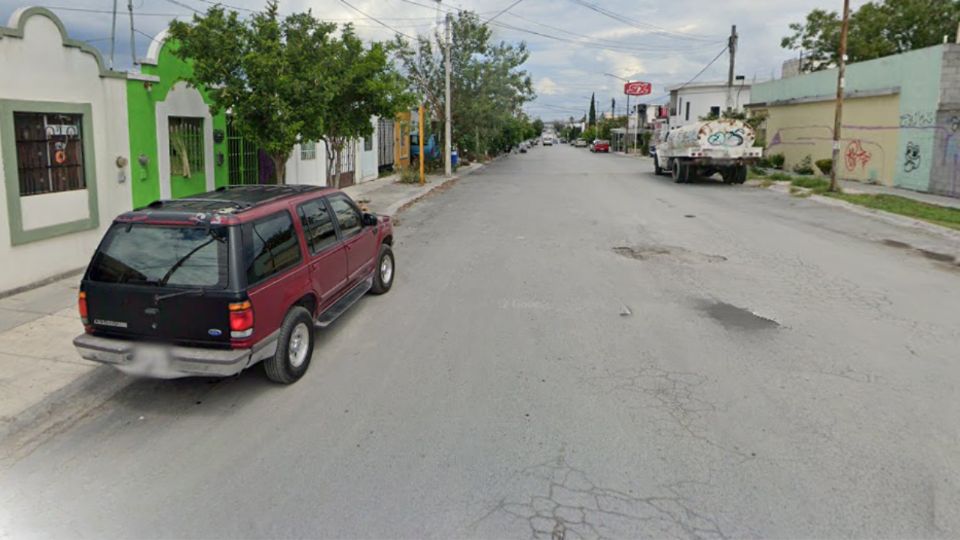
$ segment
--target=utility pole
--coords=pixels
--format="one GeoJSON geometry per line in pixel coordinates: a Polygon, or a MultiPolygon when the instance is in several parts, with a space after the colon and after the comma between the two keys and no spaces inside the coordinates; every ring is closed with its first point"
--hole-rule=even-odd
{"type": "Polygon", "coordinates": [[[116,33],[117,11],[118,7],[117,0],[113,0],[112,20],[112,24],[110,42],[111,43],[110,50],[109,64],[111,69],[115,68],[114,67],[115,41],[116,33]]]}
{"type": "Polygon", "coordinates": [[[445,18],[445,121],[444,165],[445,176],[449,179],[452,175],[451,140],[451,41],[452,41],[450,21],[452,16],[448,13],[445,18]]]}
{"type": "Polygon", "coordinates": [[[418,135],[419,147],[418,151],[419,173],[420,184],[421,186],[425,184],[425,163],[424,140],[425,114],[424,105],[421,103],[418,109],[418,135]]]}
{"type": "Polygon", "coordinates": [[[840,159],[840,145],[842,125],[842,114],[845,86],[845,70],[847,46],[847,40],[849,24],[849,0],[844,0],[843,16],[840,39],[838,67],[838,72],[837,93],[835,107],[835,118],[833,134],[833,143],[832,162],[829,191],[837,191],[837,172],[840,159]]]}
{"type": "Polygon", "coordinates": [[[134,30],[134,22],[133,7],[132,0],[128,0],[128,4],[127,6],[129,14],[130,28],[130,41],[131,53],[132,65],[137,65],[136,56],[136,52],[134,30]]]}
{"type": "Polygon", "coordinates": [[[735,59],[738,41],[738,36],[735,24],[731,26],[731,34],[728,40],[729,63],[727,87],[727,100],[726,107],[728,112],[732,111],[734,107],[733,88],[735,73],[735,59]]]}

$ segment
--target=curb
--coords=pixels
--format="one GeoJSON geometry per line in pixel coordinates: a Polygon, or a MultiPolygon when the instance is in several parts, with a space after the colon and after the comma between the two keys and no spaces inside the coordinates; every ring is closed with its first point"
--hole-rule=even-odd
{"type": "Polygon", "coordinates": [[[398,214],[417,201],[427,196],[435,190],[440,188],[450,183],[484,169],[487,165],[485,162],[468,171],[446,178],[441,178],[441,181],[431,185],[425,190],[403,198],[393,203],[384,210],[383,214],[392,216],[398,214]]]}
{"type": "MultiPolygon", "coordinates": [[[[870,217],[892,224],[921,230],[952,241],[960,241],[960,231],[941,226],[921,220],[853,204],[839,199],[813,194],[809,194],[806,199],[826,205],[844,209],[863,216],[870,217]]],[[[789,182],[776,182],[765,189],[792,196],[789,182]]]]}
{"type": "Polygon", "coordinates": [[[13,421],[0,427],[0,440],[4,441],[3,445],[12,444],[18,449],[28,445],[42,434],[55,430],[66,423],[71,422],[81,417],[110,398],[135,380],[108,366],[96,366],[90,371],[78,377],[17,414],[13,421]]]}

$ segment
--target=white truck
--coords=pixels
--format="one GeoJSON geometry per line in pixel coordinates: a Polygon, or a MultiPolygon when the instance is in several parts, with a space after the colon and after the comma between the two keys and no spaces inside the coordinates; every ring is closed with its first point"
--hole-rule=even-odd
{"type": "Polygon", "coordinates": [[[709,177],[719,172],[725,183],[743,183],[747,178],[748,167],[762,158],[762,148],[754,146],[755,136],[754,130],[741,120],[729,119],[702,121],[671,129],[664,126],[655,136],[654,168],[656,174],[671,174],[674,181],[678,183],[685,183],[697,176],[709,177]]]}

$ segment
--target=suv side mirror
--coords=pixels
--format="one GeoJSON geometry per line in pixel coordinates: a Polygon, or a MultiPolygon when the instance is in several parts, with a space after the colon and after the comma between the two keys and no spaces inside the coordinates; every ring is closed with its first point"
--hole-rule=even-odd
{"type": "Polygon", "coordinates": [[[371,213],[363,213],[362,216],[361,222],[364,227],[371,226],[376,226],[378,223],[378,219],[376,215],[371,213]]]}

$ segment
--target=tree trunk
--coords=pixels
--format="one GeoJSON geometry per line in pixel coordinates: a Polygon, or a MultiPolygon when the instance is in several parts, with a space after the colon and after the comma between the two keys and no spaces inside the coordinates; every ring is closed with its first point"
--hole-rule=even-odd
{"type": "Polygon", "coordinates": [[[276,184],[285,184],[285,167],[289,156],[289,152],[284,154],[271,154],[270,156],[274,164],[275,170],[274,172],[276,184]]]}
{"type": "Polygon", "coordinates": [[[341,172],[342,166],[341,153],[342,155],[343,141],[336,139],[333,146],[334,146],[335,161],[334,166],[334,186],[336,189],[340,189],[341,172]]]}

